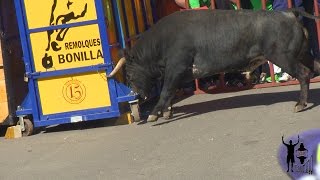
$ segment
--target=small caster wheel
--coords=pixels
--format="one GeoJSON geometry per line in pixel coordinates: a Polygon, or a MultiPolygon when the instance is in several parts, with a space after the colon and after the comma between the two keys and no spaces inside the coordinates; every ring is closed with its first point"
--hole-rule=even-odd
{"type": "Polygon", "coordinates": [[[132,117],[133,115],[134,121],[134,122],[138,122],[141,121],[140,112],[139,105],[136,101],[135,103],[130,103],[131,113],[132,117]]]}
{"type": "MultiPolygon", "coordinates": [[[[33,134],[34,127],[32,121],[29,119],[25,118],[23,119],[24,125],[24,130],[22,132],[22,136],[29,136],[33,134]]],[[[18,124],[19,126],[20,122],[19,120],[18,124]]]]}

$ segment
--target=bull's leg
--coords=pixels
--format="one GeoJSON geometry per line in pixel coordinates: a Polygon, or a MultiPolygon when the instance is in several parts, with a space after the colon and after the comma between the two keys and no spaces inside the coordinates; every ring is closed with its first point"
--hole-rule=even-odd
{"type": "Polygon", "coordinates": [[[170,102],[170,105],[166,106],[165,104],[163,111],[163,117],[166,119],[170,119],[172,117],[173,113],[172,105],[170,102]]]}
{"type": "Polygon", "coordinates": [[[303,110],[307,105],[308,94],[311,75],[311,70],[315,69],[314,68],[314,62],[312,57],[307,47],[307,41],[305,41],[302,47],[298,56],[296,59],[294,53],[290,52],[286,54],[278,53],[272,53],[272,55],[266,58],[274,60],[272,62],[280,67],[286,72],[294,77],[296,77],[300,83],[300,95],[298,101],[295,106],[294,108],[294,112],[299,112],[303,110]]]}
{"type": "MultiPolygon", "coordinates": [[[[294,112],[299,112],[303,110],[307,105],[308,94],[310,81],[311,73],[310,69],[309,69],[304,65],[300,63],[296,65],[296,68],[284,68],[285,72],[297,78],[300,84],[300,95],[298,101],[295,106],[294,108],[294,112]]],[[[282,66],[285,67],[290,67],[288,66],[282,66]]]]}
{"type": "Polygon", "coordinates": [[[182,54],[176,53],[176,57],[172,57],[172,60],[168,60],[169,63],[167,64],[165,74],[164,82],[159,101],[158,102],[149,116],[147,120],[149,122],[155,121],[159,118],[158,117],[162,112],[163,109],[164,111],[164,118],[170,118],[172,112],[171,111],[172,107],[171,106],[171,102],[175,95],[176,90],[179,86],[185,76],[186,76],[188,68],[192,62],[191,54],[182,54]],[[177,62],[181,63],[177,67],[177,62]]]}
{"type": "Polygon", "coordinates": [[[299,80],[300,84],[300,94],[299,99],[296,105],[295,104],[294,112],[299,112],[303,110],[307,105],[308,94],[310,81],[312,74],[315,71],[317,71],[317,67],[315,63],[314,65],[314,61],[313,58],[308,50],[306,50],[300,54],[303,54],[300,59],[300,63],[297,64],[296,73],[296,78],[299,80]]]}
{"type": "Polygon", "coordinates": [[[296,68],[293,68],[294,66],[290,68],[290,66],[282,66],[287,68],[283,68],[284,70],[284,71],[297,78],[300,83],[300,95],[298,101],[295,106],[294,108],[294,112],[299,112],[303,110],[307,105],[308,94],[310,81],[311,75],[311,70],[301,63],[299,63],[294,67],[296,68]]]}
{"type": "MultiPolygon", "coordinates": [[[[158,120],[158,118],[162,111],[165,107],[169,107],[174,96],[175,91],[176,89],[174,85],[172,84],[166,84],[166,82],[161,92],[159,101],[158,102],[149,116],[147,120],[149,122],[153,122],[158,120]],[[171,87],[166,87],[166,85],[170,86],[171,87]]],[[[165,119],[166,118],[169,118],[171,113],[170,111],[166,111],[164,114],[165,119]]]]}
{"type": "Polygon", "coordinates": [[[308,68],[301,64],[298,65],[297,76],[298,81],[299,79],[301,89],[300,90],[300,94],[299,99],[296,105],[295,104],[294,112],[299,112],[304,109],[307,105],[308,94],[310,81],[311,72],[308,68]]]}

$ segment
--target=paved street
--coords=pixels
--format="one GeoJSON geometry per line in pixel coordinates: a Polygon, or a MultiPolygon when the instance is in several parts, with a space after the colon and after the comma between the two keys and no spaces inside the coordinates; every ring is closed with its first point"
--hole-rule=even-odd
{"type": "Polygon", "coordinates": [[[47,131],[33,136],[12,140],[6,140],[1,136],[0,141],[0,180],[11,179],[38,180],[53,179],[65,180],[78,179],[122,179],[126,180],[143,179],[231,179],[289,179],[278,164],[277,151],[280,145],[282,135],[287,136],[307,130],[320,127],[320,83],[311,85],[308,110],[300,113],[293,113],[293,108],[298,95],[299,86],[294,86],[242,91],[241,92],[211,95],[199,95],[189,97],[175,104],[175,110],[174,119],[168,121],[161,119],[157,122],[138,125],[136,124],[117,126],[108,125],[108,120],[97,123],[88,123],[80,125],[69,125],[47,128],[47,131]]]}

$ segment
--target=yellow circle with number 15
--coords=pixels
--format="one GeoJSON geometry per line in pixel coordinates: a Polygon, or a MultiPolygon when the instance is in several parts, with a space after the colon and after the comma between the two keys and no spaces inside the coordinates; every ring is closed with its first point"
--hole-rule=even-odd
{"type": "Polygon", "coordinates": [[[66,101],[72,104],[78,104],[82,102],[85,99],[86,95],[86,89],[82,82],[78,81],[80,80],[72,79],[64,84],[62,94],[63,92],[63,96],[66,101]]]}

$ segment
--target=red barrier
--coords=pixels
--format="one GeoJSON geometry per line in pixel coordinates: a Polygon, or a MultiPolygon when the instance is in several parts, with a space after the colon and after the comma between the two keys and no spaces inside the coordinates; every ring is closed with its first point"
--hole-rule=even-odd
{"type": "Polygon", "coordinates": [[[191,8],[190,7],[189,4],[189,0],[186,0],[185,3],[186,10],[187,9],[191,8]]]}
{"type": "MultiPolygon", "coordinates": [[[[273,63],[272,63],[268,61],[269,68],[270,72],[271,80],[271,85],[269,86],[273,86],[277,83],[275,79],[274,68],[273,63]]],[[[266,10],[266,0],[261,0],[262,5],[262,9],[265,10],[266,10]]],[[[289,1],[291,0],[287,0],[289,1]]]]}
{"type": "Polygon", "coordinates": [[[264,10],[266,10],[266,0],[261,0],[262,8],[264,10]]]}
{"type": "Polygon", "coordinates": [[[235,0],[236,5],[239,10],[241,8],[241,4],[240,0],[235,0]]]}
{"type": "Polygon", "coordinates": [[[216,9],[215,4],[215,0],[211,0],[211,7],[212,9],[216,9]]]}
{"type": "Polygon", "coordinates": [[[288,4],[287,2],[288,8],[292,8],[292,0],[287,0],[288,4]]]}

